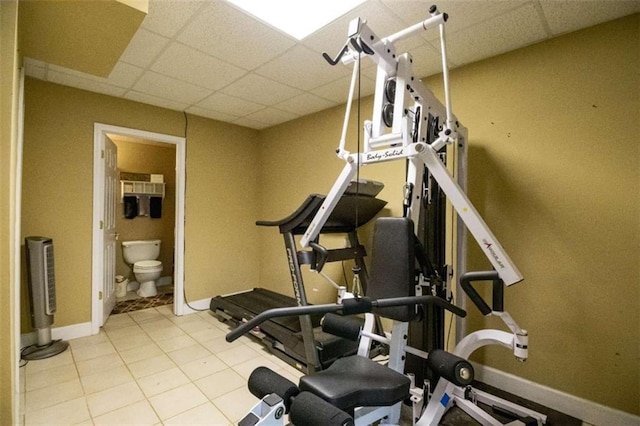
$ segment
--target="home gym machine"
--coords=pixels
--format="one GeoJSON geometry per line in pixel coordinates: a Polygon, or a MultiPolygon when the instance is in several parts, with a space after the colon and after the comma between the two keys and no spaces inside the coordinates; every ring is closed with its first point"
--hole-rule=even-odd
{"type": "Polygon", "coordinates": [[[465,150],[466,131],[451,111],[444,27],[448,17],[433,6],[428,10],[432,17],[385,38],[380,38],[359,18],[350,22],[347,41],[336,58],[323,54],[332,65],[353,63],[354,67],[341,139],[336,153],[345,163],[344,168],[305,231],[300,242],[303,247],[311,247],[360,167],[401,159],[407,163],[403,218],[381,218],[376,221],[372,251],[368,298],[358,297],[334,304],[266,310],[227,335],[228,342],[265,320],[285,316],[338,313],[348,320],[350,315],[366,313],[364,326],[356,324],[336,325],[335,317],[325,316],[323,325],[329,323],[326,330],[359,339],[358,355],[338,359],[327,369],[302,378],[297,386],[273,372],[263,368],[257,369],[249,380],[249,390],[261,400],[240,424],[281,424],[284,412],[290,411],[290,418],[294,424],[399,424],[402,402],[410,398],[413,404],[412,422],[418,425],[437,425],[449,408],[455,405],[485,426],[503,424],[475,404],[482,402],[510,414],[514,419],[511,424],[546,424],[546,416],[472,388],[473,366],[466,360],[477,348],[497,344],[512,350],[517,360],[524,361],[528,356],[528,335],[503,308],[503,288],[520,282],[523,277],[438,155],[443,147],[465,150]],[[451,354],[439,347],[428,352],[407,345],[408,323],[416,318],[415,306],[437,306],[461,317],[466,313],[450,302],[449,274],[441,279],[446,287],[445,298],[435,294],[421,295],[422,283],[430,278],[416,272],[414,223],[419,223],[419,207],[425,195],[425,168],[438,185],[457,214],[459,232],[469,231],[495,270],[465,273],[458,264],[459,296],[465,293],[484,315],[492,315],[502,319],[509,331],[486,329],[472,332],[460,339],[451,354]],[[439,28],[444,84],[444,105],[412,74],[412,58],[408,53],[396,54],[394,43],[432,28],[439,28]],[[364,151],[353,153],[346,150],[346,132],[362,57],[369,57],[377,64],[377,73],[372,120],[364,122],[364,151]],[[431,386],[421,382],[404,367],[407,353],[424,358],[434,378],[431,386]],[[389,345],[389,358],[385,367],[369,359],[368,348],[373,340],[389,345]],[[374,332],[372,312],[393,319],[393,332],[382,335],[374,332]],[[485,302],[472,285],[477,281],[492,281],[493,296],[491,305],[485,302]]]}
{"type": "Polygon", "coordinates": [[[415,240],[413,222],[407,218],[378,218],[375,224],[372,247],[369,297],[347,298],[340,303],[266,310],[227,334],[226,339],[230,342],[269,319],[310,314],[325,314],[322,325],[325,331],[359,341],[357,355],[342,357],[325,370],[301,378],[298,386],[264,366],[254,370],[248,381],[249,392],[262,400],[241,420],[240,425],[282,425],[285,412],[294,425],[338,425],[399,424],[404,401],[413,402],[411,417],[403,424],[438,425],[448,409],[455,405],[482,424],[496,426],[504,424],[476,405],[480,401],[510,420],[509,425],[542,425],[546,423],[545,415],[472,388],[474,368],[467,358],[476,348],[489,344],[499,344],[510,349],[518,359],[525,360],[528,355],[526,341],[506,312],[502,311],[503,284],[495,271],[464,274],[461,278],[463,288],[482,311],[486,308],[492,314],[500,316],[512,328],[511,333],[499,330],[482,330],[470,334],[457,345],[453,354],[437,349],[427,353],[407,344],[408,323],[417,319],[416,306],[439,306],[462,318],[467,314],[464,310],[437,296],[415,296],[415,240]],[[423,357],[431,370],[440,377],[434,389],[420,386],[413,375],[403,373],[407,353],[423,357]],[[494,279],[493,309],[472,288],[472,281],[494,279]],[[373,340],[389,346],[389,356],[386,366],[371,360],[369,349],[373,340]],[[373,314],[393,320],[392,332],[382,335],[374,332],[373,314]],[[365,317],[364,325],[350,316],[363,313],[365,317]]]}
{"type": "MultiPolygon", "coordinates": [[[[360,273],[360,282],[364,295],[367,287],[367,274],[364,259],[366,252],[357,235],[357,229],[371,220],[388,203],[376,197],[384,185],[378,182],[361,180],[357,185],[353,181],[341,196],[331,214],[323,225],[320,234],[346,234],[349,243],[347,247],[336,249],[327,249],[321,245],[318,235],[310,244],[311,250],[299,250],[296,246],[295,237],[303,234],[325,200],[324,195],[312,194],[289,216],[277,221],[257,221],[257,226],[277,227],[284,238],[285,250],[293,288],[294,298],[261,288],[226,296],[215,296],[210,303],[210,309],[216,317],[234,327],[271,308],[302,306],[308,305],[301,265],[309,265],[311,270],[320,274],[337,287],[338,300],[349,295],[346,288],[335,283],[322,271],[326,263],[353,260],[360,273]],[[357,202],[359,213],[357,219],[353,212],[357,202]]],[[[266,322],[250,333],[259,339],[269,351],[281,359],[308,374],[327,368],[337,358],[355,353],[358,346],[354,342],[323,332],[320,326],[320,315],[304,315],[297,318],[279,318],[266,322]]]]}

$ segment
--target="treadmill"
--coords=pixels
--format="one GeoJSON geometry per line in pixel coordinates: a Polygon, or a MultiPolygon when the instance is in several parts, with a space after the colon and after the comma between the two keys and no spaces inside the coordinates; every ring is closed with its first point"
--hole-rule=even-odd
{"type": "MultiPolygon", "coordinates": [[[[290,215],[278,221],[257,221],[255,225],[277,227],[283,236],[293,289],[294,298],[261,288],[257,288],[232,295],[213,297],[210,303],[210,310],[218,319],[234,327],[268,309],[279,307],[304,306],[308,304],[300,265],[309,265],[311,269],[320,271],[327,262],[353,260],[360,271],[360,281],[365,295],[367,288],[367,276],[364,258],[366,254],[365,248],[358,240],[357,229],[371,220],[383,209],[387,202],[376,197],[383,187],[380,182],[362,180],[351,182],[322,229],[317,239],[310,244],[310,249],[298,250],[294,236],[304,234],[325,199],[324,195],[312,194],[290,215]],[[347,234],[349,244],[346,248],[326,249],[320,245],[320,234],[347,234]]],[[[337,358],[357,353],[357,343],[323,332],[320,327],[321,316],[286,317],[269,320],[250,333],[259,340],[275,355],[308,375],[326,368],[337,358]]]]}

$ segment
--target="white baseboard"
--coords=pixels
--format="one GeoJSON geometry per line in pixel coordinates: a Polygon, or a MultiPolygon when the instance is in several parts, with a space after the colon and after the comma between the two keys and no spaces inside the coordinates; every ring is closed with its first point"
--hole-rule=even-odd
{"type": "Polygon", "coordinates": [[[629,413],[618,410],[542,385],[499,370],[472,362],[475,372],[475,378],[482,382],[521,397],[582,420],[587,423],[598,426],[614,425],[621,426],[640,426],[640,417],[629,413]]]}
{"type": "MultiPolygon", "coordinates": [[[[91,335],[92,326],[91,322],[82,323],[60,327],[52,327],[51,332],[52,340],[61,339],[66,341],[91,335]]],[[[190,301],[189,304],[193,309],[192,309],[184,303],[184,315],[200,312],[197,310],[208,310],[210,305],[210,298],[194,301],[190,301]]],[[[37,343],[37,334],[35,331],[29,333],[21,334],[21,348],[37,343]]]]}
{"type": "MultiPolygon", "coordinates": [[[[51,328],[51,338],[55,340],[59,339],[66,340],[64,341],[82,337],[90,336],[92,327],[91,322],[86,322],[67,326],[51,328]]],[[[21,335],[21,348],[37,343],[37,332],[32,332],[21,335]]]]}
{"type": "Polygon", "coordinates": [[[210,308],[210,304],[211,298],[205,298],[207,299],[202,299],[195,301],[189,301],[189,306],[185,303],[183,306],[183,314],[185,315],[199,312],[203,310],[207,310],[210,308]]]}

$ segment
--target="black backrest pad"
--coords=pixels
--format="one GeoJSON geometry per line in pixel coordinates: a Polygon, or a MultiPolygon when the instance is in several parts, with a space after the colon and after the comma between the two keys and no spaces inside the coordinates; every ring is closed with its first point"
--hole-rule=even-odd
{"type": "MultiPolygon", "coordinates": [[[[373,299],[415,296],[415,263],[414,224],[409,218],[395,218],[385,217],[376,219],[374,230],[372,246],[370,275],[368,285],[367,296],[373,299]]],[[[384,317],[404,322],[411,321],[416,315],[414,306],[402,306],[398,307],[378,308],[373,311],[384,317]]]]}

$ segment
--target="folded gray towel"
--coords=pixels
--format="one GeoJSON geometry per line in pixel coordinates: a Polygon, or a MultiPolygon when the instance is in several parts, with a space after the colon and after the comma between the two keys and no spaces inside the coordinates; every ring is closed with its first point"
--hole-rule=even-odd
{"type": "Polygon", "coordinates": [[[150,197],[147,195],[142,195],[138,196],[138,215],[141,216],[149,216],[150,212],[150,197]]]}

